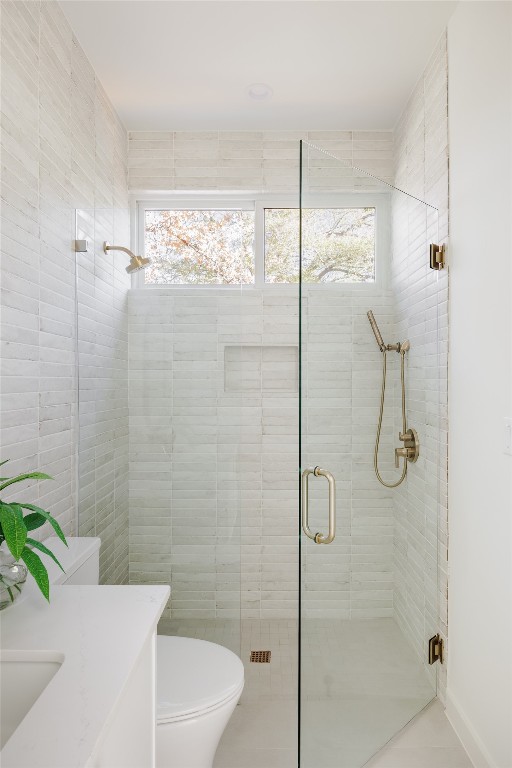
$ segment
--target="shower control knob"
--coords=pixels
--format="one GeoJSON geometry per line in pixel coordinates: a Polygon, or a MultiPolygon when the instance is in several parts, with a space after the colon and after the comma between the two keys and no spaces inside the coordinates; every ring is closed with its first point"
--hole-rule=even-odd
{"type": "Polygon", "coordinates": [[[401,457],[413,463],[417,461],[419,454],[419,439],[416,430],[409,428],[403,433],[399,433],[399,437],[400,441],[404,442],[404,448],[395,448],[395,467],[399,468],[399,458],[401,457]]]}
{"type": "Polygon", "coordinates": [[[399,457],[402,457],[408,460],[412,460],[415,451],[411,448],[395,448],[395,467],[399,469],[399,457]]]}

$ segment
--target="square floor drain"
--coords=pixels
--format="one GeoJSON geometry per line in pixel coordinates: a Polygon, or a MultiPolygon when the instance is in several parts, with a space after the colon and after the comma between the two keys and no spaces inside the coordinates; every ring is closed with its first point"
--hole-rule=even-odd
{"type": "Polygon", "coordinates": [[[267,650],[268,651],[251,651],[250,661],[256,663],[270,663],[271,659],[271,651],[267,650]]]}

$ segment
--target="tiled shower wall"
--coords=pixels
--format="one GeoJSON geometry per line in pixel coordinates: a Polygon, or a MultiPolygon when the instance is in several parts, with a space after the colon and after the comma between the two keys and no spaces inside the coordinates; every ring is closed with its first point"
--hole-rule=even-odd
{"type": "MultiPolygon", "coordinates": [[[[118,318],[121,291],[127,280],[100,253],[99,239],[128,238],[126,163],[126,134],[93,71],[56,2],[6,1],[2,3],[2,143],[2,458],[10,458],[9,474],[39,469],[49,473],[54,480],[28,485],[24,496],[53,512],[67,533],[75,533],[77,480],[77,294],[75,284],[75,209],[88,209],[82,222],[91,241],[90,251],[78,264],[78,299],[84,311],[80,338],[97,357],[91,364],[102,368],[102,384],[107,381],[114,365],[127,366],[119,347],[122,334],[118,318]]],[[[97,485],[96,500],[113,493],[114,474],[126,476],[127,462],[118,461],[114,472],[108,446],[112,434],[121,428],[115,414],[102,414],[88,403],[87,420],[89,480],[97,485]]],[[[127,563],[127,536],[121,534],[114,554],[113,536],[104,537],[102,556],[102,579],[108,581],[126,579],[126,569],[114,567],[114,561],[127,563]]],[[[89,532],[103,534],[110,529],[111,507],[102,501],[89,510],[89,532]]],[[[123,417],[127,426],[127,409],[123,417]]]]}
{"type": "Polygon", "coordinates": [[[128,391],[128,323],[127,302],[130,279],[125,270],[126,259],[118,254],[103,252],[103,241],[121,244],[129,243],[129,217],[127,209],[98,208],[77,210],[77,238],[90,241],[89,253],[77,253],[77,335],[79,370],[78,392],[79,404],[79,457],[78,461],[79,503],[79,536],[101,536],[100,565],[100,583],[126,583],[128,579],[129,520],[128,515],[128,440],[129,436],[128,391]]]}
{"type": "Polygon", "coordinates": [[[214,190],[254,192],[287,193],[298,197],[299,161],[299,140],[306,140],[338,157],[339,163],[327,173],[319,167],[316,172],[320,189],[327,192],[332,188],[343,189],[371,188],[375,185],[367,172],[385,181],[393,181],[393,133],[388,131],[237,132],[129,132],[129,186],[132,191],[167,191],[214,190]]]}
{"type": "MultiPolygon", "coordinates": [[[[130,576],[133,581],[172,583],[172,616],[176,618],[233,618],[240,614],[240,583],[242,616],[249,618],[293,618],[297,617],[298,403],[298,289],[272,286],[262,290],[132,290],[130,299],[130,576]]],[[[370,297],[334,285],[329,291],[305,286],[302,304],[304,328],[303,359],[304,410],[303,419],[304,453],[308,463],[328,467],[336,476],[338,495],[338,531],[335,543],[326,549],[313,544],[305,547],[303,582],[305,615],[340,618],[393,615],[393,512],[390,492],[376,487],[371,452],[377,413],[380,362],[365,314],[370,305],[378,315],[384,333],[390,335],[394,309],[391,292],[369,287],[370,297]]],[[[323,481],[311,479],[311,524],[323,529],[327,515],[323,481]]]]}
{"type": "MultiPolygon", "coordinates": [[[[427,659],[426,639],[439,631],[447,643],[448,537],[447,514],[447,395],[448,291],[448,269],[435,273],[427,265],[423,244],[426,233],[427,242],[446,243],[448,235],[448,141],[446,36],[442,36],[397,126],[395,140],[395,182],[397,186],[430,203],[439,210],[438,217],[413,201],[396,195],[393,202],[393,235],[392,284],[396,302],[396,328],[399,337],[409,336],[411,343],[408,374],[409,422],[411,426],[424,425],[425,433],[420,435],[421,455],[417,464],[412,466],[407,483],[400,487],[394,496],[395,526],[395,586],[394,601],[396,617],[421,658],[427,659]]],[[[436,664],[439,696],[443,697],[446,685],[446,665],[436,664]]]]}
{"type": "Polygon", "coordinates": [[[297,293],[264,295],[262,291],[198,290],[172,292],[161,290],[131,292],[130,305],[130,576],[133,581],[159,581],[172,584],[172,616],[179,618],[235,618],[240,616],[240,583],[245,616],[297,616],[296,565],[297,357],[297,293]],[[277,345],[285,346],[284,356],[277,345]]]}

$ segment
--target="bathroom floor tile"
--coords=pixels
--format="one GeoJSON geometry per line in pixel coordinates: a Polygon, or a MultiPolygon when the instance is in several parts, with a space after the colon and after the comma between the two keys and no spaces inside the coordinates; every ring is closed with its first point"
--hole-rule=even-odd
{"type": "Polygon", "coordinates": [[[421,712],[381,750],[366,764],[363,768],[433,768],[473,768],[472,764],[461,743],[445,715],[443,705],[436,699],[421,712]]]}
{"type": "Polygon", "coordinates": [[[445,714],[442,705],[437,699],[427,707],[405,728],[396,735],[389,743],[389,747],[395,749],[402,748],[435,747],[448,748],[461,746],[460,742],[445,714]]]}
{"type": "Polygon", "coordinates": [[[223,744],[238,750],[245,748],[250,749],[261,748],[262,744],[268,749],[294,749],[297,744],[297,709],[291,701],[277,701],[273,702],[245,703],[241,702],[233,714],[223,739],[223,744]]]}
{"type": "Polygon", "coordinates": [[[400,749],[388,748],[383,750],[363,767],[366,768],[474,768],[464,748],[460,747],[413,747],[400,749]]]}
{"type": "Polygon", "coordinates": [[[214,764],[214,768],[297,768],[297,755],[296,750],[276,749],[269,749],[265,748],[255,749],[246,749],[226,748],[221,745],[217,753],[214,764]]]}

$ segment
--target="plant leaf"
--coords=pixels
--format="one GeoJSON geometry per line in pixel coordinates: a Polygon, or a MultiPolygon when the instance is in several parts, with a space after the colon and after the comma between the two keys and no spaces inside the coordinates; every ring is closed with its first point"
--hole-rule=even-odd
{"type": "Polygon", "coordinates": [[[39,480],[48,479],[53,479],[52,477],[44,473],[38,472],[34,472],[30,473],[24,474],[9,479],[5,482],[0,485],[0,491],[4,490],[8,486],[18,482],[21,482],[28,479],[35,479],[39,480]]]}
{"type": "Polygon", "coordinates": [[[44,517],[38,513],[33,513],[29,514],[24,517],[24,521],[27,531],[31,531],[36,529],[42,526],[46,522],[44,517]]]}
{"type": "Polygon", "coordinates": [[[37,506],[32,504],[20,503],[21,507],[37,513],[43,517],[52,527],[57,535],[66,546],[68,546],[65,536],[59,524],[48,512],[37,506]]]}
{"type": "Polygon", "coordinates": [[[52,551],[40,542],[31,538],[27,537],[26,542],[32,549],[37,549],[45,554],[51,558],[58,566],[64,573],[64,569],[59,561],[52,551]]]}
{"type": "Polygon", "coordinates": [[[21,558],[25,563],[30,573],[31,573],[44,597],[49,601],[49,580],[47,571],[43,563],[37,554],[27,547],[24,547],[21,558]]]}
{"type": "MultiPolygon", "coordinates": [[[[0,467],[6,464],[9,460],[10,459],[7,459],[0,462],[0,467]]],[[[2,477],[1,479],[0,477],[0,482],[10,479],[7,477],[2,477]]]]}
{"type": "Polygon", "coordinates": [[[18,560],[24,547],[27,536],[27,530],[24,524],[23,515],[21,508],[18,504],[10,504],[0,503],[0,521],[2,526],[2,530],[8,547],[15,560],[18,560]]]}

